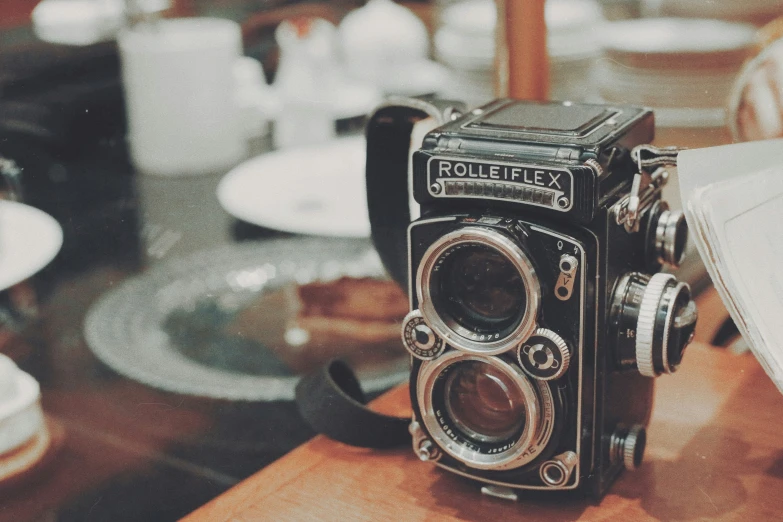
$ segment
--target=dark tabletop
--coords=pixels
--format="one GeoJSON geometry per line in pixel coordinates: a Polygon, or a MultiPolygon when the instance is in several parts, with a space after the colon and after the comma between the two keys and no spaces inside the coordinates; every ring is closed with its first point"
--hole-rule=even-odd
{"type": "MultiPolygon", "coordinates": [[[[123,140],[116,137],[89,144],[82,150],[54,160],[27,162],[25,174],[25,201],[54,215],[64,229],[64,247],[53,263],[28,283],[38,293],[38,315],[0,349],[41,382],[43,407],[47,416],[65,428],[65,444],[46,467],[20,484],[0,490],[0,521],[177,520],[311,437],[291,402],[249,403],[200,399],[157,391],[120,376],[99,362],[86,345],[82,326],[87,311],[99,296],[128,278],[165,259],[219,243],[282,236],[278,233],[233,221],[218,206],[214,189],[223,172],[189,182],[189,199],[178,204],[199,207],[210,238],[185,233],[162,249],[160,224],[145,222],[156,206],[174,200],[183,179],[146,183],[129,166],[123,140]]],[[[164,225],[177,233],[176,205],[172,204],[171,217],[164,225]]],[[[20,151],[23,163],[28,151],[20,151]]]]}

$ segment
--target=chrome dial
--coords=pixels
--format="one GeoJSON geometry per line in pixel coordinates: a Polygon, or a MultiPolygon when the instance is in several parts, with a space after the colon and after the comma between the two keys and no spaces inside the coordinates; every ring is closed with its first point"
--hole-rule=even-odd
{"type": "Polygon", "coordinates": [[[635,272],[623,277],[617,287],[610,310],[610,323],[614,330],[615,344],[615,357],[619,369],[637,369],[643,375],[651,377],[675,371],[682,359],[684,350],[692,339],[697,317],[696,305],[691,299],[688,284],[678,282],[672,275],[660,273],[650,277],[635,272]]]}
{"type": "Polygon", "coordinates": [[[402,338],[405,348],[415,357],[422,360],[430,360],[436,358],[444,351],[446,346],[444,341],[432,331],[432,329],[428,326],[419,310],[414,310],[407,315],[403,321],[402,332],[402,338]]]}
{"type": "Polygon", "coordinates": [[[682,211],[671,210],[666,202],[660,201],[655,203],[649,211],[647,225],[645,249],[646,253],[648,269],[652,271],[658,271],[663,265],[675,268],[681,265],[685,258],[688,236],[688,226],[682,211]]]}
{"type": "Polygon", "coordinates": [[[564,375],[569,366],[571,354],[566,342],[556,333],[548,329],[538,328],[531,337],[521,344],[517,350],[517,356],[520,366],[527,374],[536,379],[545,381],[557,379],[564,375]]]}

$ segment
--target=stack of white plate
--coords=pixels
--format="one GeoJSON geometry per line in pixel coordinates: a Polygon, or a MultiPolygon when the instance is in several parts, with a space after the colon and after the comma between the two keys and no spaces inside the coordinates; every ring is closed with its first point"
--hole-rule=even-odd
{"type": "Polygon", "coordinates": [[[36,380],[28,374],[20,370],[12,360],[0,353],[0,460],[28,443],[35,437],[40,435],[46,428],[43,414],[40,404],[40,387],[36,380]]]}
{"type": "MultiPolygon", "coordinates": [[[[599,68],[601,96],[608,102],[648,106],[654,108],[656,121],[656,144],[673,145],[696,148],[721,144],[731,140],[726,125],[726,106],[733,82],[755,41],[755,27],[744,24],[713,20],[662,18],[649,18],[608,23],[604,36],[604,55],[599,68]]],[[[681,279],[698,286],[708,277],[694,246],[689,244],[687,260],[678,273],[681,279]]],[[[676,169],[663,192],[664,199],[676,209],[682,206],[676,169]]]]}
{"type": "Polygon", "coordinates": [[[434,53],[437,60],[449,68],[450,79],[444,88],[444,97],[453,99],[462,100],[470,106],[477,106],[494,99],[494,81],[495,31],[497,20],[497,10],[494,0],[466,0],[453,3],[442,9],[439,22],[440,26],[434,34],[434,53]]]}
{"type": "Polygon", "coordinates": [[[650,15],[718,19],[749,22],[762,25],[783,14],[783,0],[645,0],[642,11],[650,15]]]}
{"type": "Polygon", "coordinates": [[[713,20],[658,18],[623,21],[609,23],[604,34],[604,58],[600,66],[600,94],[605,101],[651,106],[656,110],[657,127],[704,128],[724,127],[726,119],[725,107],[734,79],[755,42],[755,29],[750,25],[713,20]]]}
{"type": "MultiPolygon", "coordinates": [[[[454,77],[447,97],[462,99],[473,105],[493,100],[493,73],[495,50],[495,31],[497,20],[497,8],[494,0],[466,0],[451,4],[441,11],[440,26],[434,37],[435,57],[450,68],[454,77]]],[[[597,38],[604,20],[598,3],[594,0],[547,0],[545,13],[548,30],[548,47],[550,58],[550,98],[582,101],[595,99],[594,63],[600,55],[600,42],[597,38]]]]}
{"type": "Polygon", "coordinates": [[[548,48],[550,59],[550,98],[556,100],[597,101],[597,82],[595,76],[596,64],[601,52],[601,43],[598,36],[602,32],[605,21],[598,3],[593,0],[548,0],[546,4],[546,18],[548,34],[548,48]]]}

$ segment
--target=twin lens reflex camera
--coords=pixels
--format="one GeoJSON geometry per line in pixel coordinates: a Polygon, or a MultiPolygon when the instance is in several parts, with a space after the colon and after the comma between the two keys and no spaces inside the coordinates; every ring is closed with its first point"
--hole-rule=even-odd
{"type": "Polygon", "coordinates": [[[599,498],[623,469],[635,469],[642,460],[652,403],[654,377],[675,371],[694,332],[697,314],[688,285],[662,270],[683,261],[688,228],[681,212],[671,211],[660,195],[669,172],[656,164],[654,148],[637,147],[653,140],[654,120],[652,111],[636,107],[498,100],[464,115],[454,104],[435,104],[413,99],[379,108],[368,125],[367,185],[374,241],[389,272],[408,288],[411,310],[403,323],[403,343],[412,356],[410,391],[414,414],[410,426],[414,451],[421,459],[484,484],[484,493],[514,497],[514,489],[565,490],[584,488],[599,498]],[[420,149],[412,153],[412,191],[422,216],[410,223],[406,175],[412,127],[429,117],[442,124],[427,134],[420,149]]]}

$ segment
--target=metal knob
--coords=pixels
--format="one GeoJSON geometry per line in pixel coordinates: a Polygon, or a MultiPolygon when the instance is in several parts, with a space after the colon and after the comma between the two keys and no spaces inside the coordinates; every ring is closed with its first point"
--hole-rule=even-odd
{"type": "Polygon", "coordinates": [[[419,310],[414,310],[407,315],[403,321],[402,330],[402,338],[405,348],[415,357],[422,360],[430,360],[436,358],[444,351],[446,346],[444,341],[428,326],[419,310]]]}
{"type": "Polygon", "coordinates": [[[417,455],[420,460],[426,462],[434,459],[437,453],[437,449],[433,443],[429,440],[423,440],[419,445],[416,452],[417,455]]]}
{"type": "Polygon", "coordinates": [[[610,455],[613,461],[621,461],[625,469],[631,471],[636,469],[641,465],[646,445],[646,429],[641,425],[636,424],[629,428],[619,427],[612,436],[610,451],[610,455]]]}
{"type": "Polygon", "coordinates": [[[633,425],[624,439],[623,450],[623,461],[624,467],[628,470],[635,470],[641,465],[646,445],[646,431],[644,427],[640,425],[633,425]]]}
{"type": "Polygon", "coordinates": [[[566,342],[559,335],[552,331],[544,328],[538,328],[517,350],[517,356],[520,366],[527,374],[536,379],[545,381],[557,379],[564,375],[569,366],[571,354],[566,342]]]}
{"type": "Polygon", "coordinates": [[[688,226],[682,211],[670,210],[668,204],[663,201],[658,201],[648,210],[645,238],[645,254],[649,271],[655,272],[665,265],[676,268],[684,261],[688,239],[688,226]]]}
{"type": "Polygon", "coordinates": [[[412,444],[414,452],[419,459],[424,462],[429,461],[435,461],[439,460],[442,454],[438,447],[427,435],[416,420],[413,420],[409,426],[409,431],[412,437],[412,444]]]}
{"type": "Polygon", "coordinates": [[[666,210],[661,213],[656,226],[655,240],[658,262],[676,268],[682,263],[685,257],[688,235],[688,229],[685,217],[682,211],[674,211],[666,210]]]}
{"type": "Polygon", "coordinates": [[[673,275],[660,273],[651,277],[645,289],[638,311],[638,318],[635,347],[637,368],[643,376],[654,377],[663,373],[671,373],[679,366],[685,349],[692,339],[697,319],[696,305],[691,299],[689,286],[684,283],[678,283],[673,275]]]}
{"type": "Polygon", "coordinates": [[[542,481],[546,484],[553,487],[557,487],[565,485],[569,480],[578,460],[577,456],[574,452],[568,451],[554,457],[550,460],[543,463],[539,469],[539,475],[542,481]]]}

